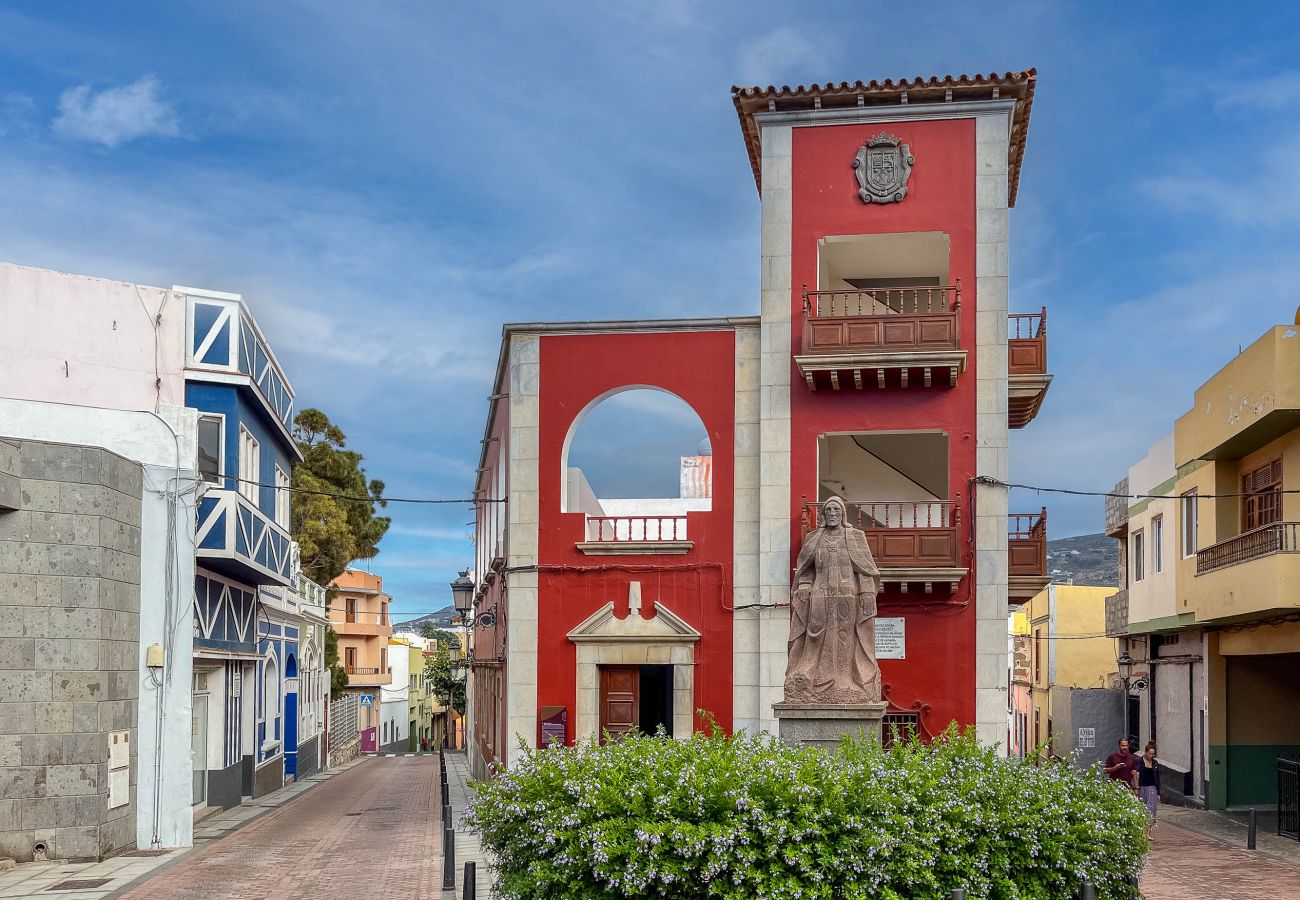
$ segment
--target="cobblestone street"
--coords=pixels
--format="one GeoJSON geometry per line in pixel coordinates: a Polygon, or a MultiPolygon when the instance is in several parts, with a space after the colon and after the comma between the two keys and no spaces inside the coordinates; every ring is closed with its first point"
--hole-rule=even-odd
{"type": "Polygon", "coordinates": [[[260,900],[267,897],[324,900],[355,897],[424,898],[441,896],[441,816],[437,754],[372,758],[307,792],[304,796],[164,868],[147,881],[117,896],[131,900],[260,900]]]}

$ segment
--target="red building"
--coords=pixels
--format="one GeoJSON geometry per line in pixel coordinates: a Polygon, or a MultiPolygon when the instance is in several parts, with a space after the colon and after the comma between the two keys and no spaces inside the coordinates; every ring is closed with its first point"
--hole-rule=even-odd
{"type": "Polygon", "coordinates": [[[781,699],[788,633],[790,573],[805,531],[815,526],[820,503],[835,493],[849,501],[852,522],[865,530],[885,580],[879,603],[878,647],[891,717],[932,735],[952,721],[976,727],[983,741],[1007,740],[1008,602],[1024,602],[1045,583],[1045,515],[1007,515],[1007,434],[1035,417],[1047,388],[1045,312],[1008,316],[1007,210],[1014,205],[1035,83],[1034,72],[801,87],[733,89],[733,98],[761,200],[761,315],[741,318],[506,325],[475,492],[479,499],[470,748],[475,773],[508,761],[522,735],[529,743],[663,725],[677,738],[703,726],[700,709],[727,730],[777,731],[771,705],[781,699]],[[586,413],[607,397],[633,387],[653,387],[679,397],[700,417],[712,448],[710,497],[639,508],[597,497],[568,459],[569,443],[586,413]]]}

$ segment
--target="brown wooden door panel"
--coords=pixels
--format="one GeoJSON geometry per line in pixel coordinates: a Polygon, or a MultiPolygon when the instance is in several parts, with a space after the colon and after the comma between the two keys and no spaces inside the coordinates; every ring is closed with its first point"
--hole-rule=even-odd
{"type": "Polygon", "coordinates": [[[603,744],[607,732],[612,737],[639,729],[640,689],[640,672],[637,666],[601,666],[600,671],[600,739],[603,744]]]}

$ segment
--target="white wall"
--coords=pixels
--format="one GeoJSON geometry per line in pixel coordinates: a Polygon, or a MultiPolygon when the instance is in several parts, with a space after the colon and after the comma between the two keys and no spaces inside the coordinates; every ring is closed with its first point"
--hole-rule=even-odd
{"type": "Polygon", "coordinates": [[[192,844],[190,721],[191,705],[194,554],[194,494],[184,492],[197,484],[192,464],[196,454],[196,410],[164,406],[158,414],[93,408],[65,404],[0,399],[0,435],[23,439],[96,446],[144,464],[141,534],[139,704],[137,765],[137,844],[141,849],[155,845],[180,848],[192,844]],[[142,662],[145,649],[153,643],[165,644],[168,659],[163,686],[157,689],[142,662]],[[171,620],[170,639],[163,627],[171,620]]]}
{"type": "Polygon", "coordinates": [[[59,402],[114,409],[154,410],[158,405],[184,406],[185,298],[163,289],[10,264],[0,264],[0,395],[9,398],[59,402]]]}
{"type": "MultiPolygon", "coordinates": [[[[1128,547],[1129,583],[1129,622],[1136,623],[1176,614],[1175,569],[1179,550],[1178,535],[1180,506],[1177,500],[1147,499],[1130,502],[1128,547]],[[1140,529],[1143,533],[1143,581],[1133,581],[1133,534],[1140,529]],[[1153,521],[1162,518],[1162,569],[1157,573],[1154,563],[1153,521]]],[[[1129,494],[1149,494],[1176,477],[1174,458],[1174,435],[1172,430],[1151,446],[1146,455],[1129,469],[1129,494]]],[[[1161,491],[1174,497],[1173,486],[1169,485],[1161,491]]]]}

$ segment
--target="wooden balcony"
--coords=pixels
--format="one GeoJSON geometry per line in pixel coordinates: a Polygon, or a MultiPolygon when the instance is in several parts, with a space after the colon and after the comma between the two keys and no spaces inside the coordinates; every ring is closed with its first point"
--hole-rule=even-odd
{"type": "MultiPolygon", "coordinates": [[[[907,593],[913,584],[920,585],[925,593],[933,593],[935,585],[945,586],[950,594],[969,570],[960,566],[961,548],[959,537],[961,521],[959,494],[954,500],[921,502],[875,501],[847,502],[848,523],[862,530],[881,574],[883,584],[895,584],[901,592],[907,593]]],[[[821,504],[804,501],[802,518],[804,535],[818,527],[821,504]]]]}
{"type": "Polygon", "coordinates": [[[1044,306],[1039,313],[1010,315],[1008,326],[1008,422],[1010,428],[1024,428],[1035,418],[1042,404],[1052,377],[1047,371],[1047,353],[1046,309],[1044,306]]]}
{"type": "Polygon", "coordinates": [[[850,380],[859,391],[868,385],[878,388],[894,385],[907,387],[914,382],[954,386],[967,361],[960,339],[960,281],[952,286],[916,287],[889,287],[825,291],[803,290],[802,352],[795,357],[799,371],[812,391],[823,381],[837,391],[850,380]]]}
{"type": "Polygon", "coordinates": [[[577,549],[587,555],[681,555],[690,551],[695,544],[687,538],[687,515],[639,516],[586,516],[584,541],[578,542],[577,549]]]}
{"type": "Polygon", "coordinates": [[[1047,512],[1045,507],[1038,513],[1009,514],[1008,531],[1008,601],[1012,604],[1022,604],[1027,602],[1050,582],[1047,564],[1047,512]]]}

